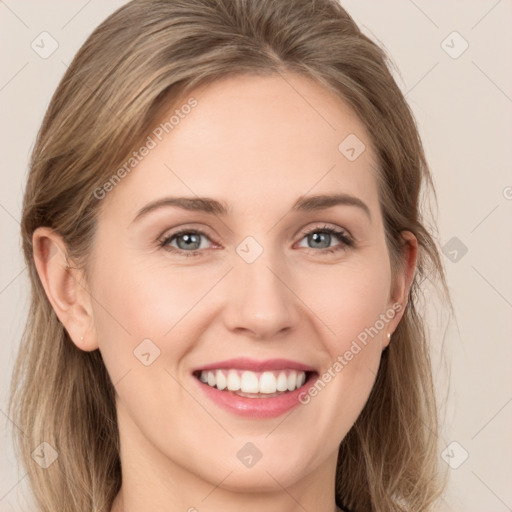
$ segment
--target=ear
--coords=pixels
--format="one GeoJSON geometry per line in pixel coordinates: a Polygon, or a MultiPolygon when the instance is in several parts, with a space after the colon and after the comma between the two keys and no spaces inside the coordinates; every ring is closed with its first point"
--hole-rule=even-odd
{"type": "Polygon", "coordinates": [[[46,294],[57,316],[67,331],[74,344],[83,351],[94,351],[98,346],[96,335],[94,328],[90,296],[82,270],[68,266],[68,257],[67,248],[62,236],[50,228],[46,227],[40,227],[35,230],[32,237],[33,247],[33,254],[36,268],[46,294]]]}
{"type": "Polygon", "coordinates": [[[412,284],[416,269],[418,245],[417,239],[412,232],[403,230],[400,234],[401,236],[401,252],[398,272],[394,280],[394,285],[390,295],[390,301],[387,307],[395,311],[395,315],[387,325],[387,331],[384,337],[382,349],[388,346],[390,339],[387,334],[393,334],[404,314],[408,300],[409,291],[412,284]]]}

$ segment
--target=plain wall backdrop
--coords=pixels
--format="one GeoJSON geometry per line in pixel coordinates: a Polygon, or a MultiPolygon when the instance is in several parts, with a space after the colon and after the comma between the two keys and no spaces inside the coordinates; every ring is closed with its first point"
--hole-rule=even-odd
{"type": "MultiPolygon", "coordinates": [[[[456,322],[431,313],[434,372],[445,415],[439,456],[450,477],[447,497],[439,504],[439,511],[493,512],[512,511],[512,379],[510,368],[512,357],[512,240],[511,233],[512,185],[511,165],[512,159],[512,4],[510,0],[437,1],[417,0],[342,0],[342,4],[366,33],[386,49],[399,70],[398,81],[415,114],[437,189],[439,237],[456,312],[456,322]],[[441,369],[449,366],[449,378],[441,369]]],[[[27,481],[24,470],[16,466],[10,434],[11,423],[6,414],[10,377],[28,307],[28,278],[20,247],[19,224],[23,192],[30,152],[49,100],[72,57],[95,27],[125,0],[0,0],[0,54],[1,158],[0,219],[1,227],[0,276],[1,347],[0,370],[0,511],[21,512],[27,481]]]]}

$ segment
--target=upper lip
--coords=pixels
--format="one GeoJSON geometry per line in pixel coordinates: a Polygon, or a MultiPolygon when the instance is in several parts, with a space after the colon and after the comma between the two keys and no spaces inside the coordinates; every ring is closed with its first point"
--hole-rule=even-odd
{"type": "Polygon", "coordinates": [[[307,372],[316,372],[315,368],[305,364],[291,360],[282,358],[276,359],[258,360],[247,358],[234,358],[229,360],[219,361],[193,369],[193,372],[204,370],[225,369],[234,369],[247,370],[257,372],[286,369],[292,369],[307,372]]]}

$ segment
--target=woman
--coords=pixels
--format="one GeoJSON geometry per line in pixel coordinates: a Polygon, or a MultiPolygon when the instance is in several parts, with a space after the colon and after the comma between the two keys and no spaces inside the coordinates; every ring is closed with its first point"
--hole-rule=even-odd
{"type": "Polygon", "coordinates": [[[426,338],[417,306],[421,280],[437,276],[443,289],[447,288],[436,244],[422,222],[418,197],[431,178],[412,114],[387,67],[385,53],[362,33],[336,0],[277,2],[270,0],[146,0],[129,2],[101,24],[80,49],[53,96],[34,148],[24,202],[22,226],[23,245],[33,287],[32,304],[13,379],[11,414],[24,431],[17,439],[39,510],[93,511],[198,510],[430,511],[442,488],[437,471],[437,417],[426,338]]]}

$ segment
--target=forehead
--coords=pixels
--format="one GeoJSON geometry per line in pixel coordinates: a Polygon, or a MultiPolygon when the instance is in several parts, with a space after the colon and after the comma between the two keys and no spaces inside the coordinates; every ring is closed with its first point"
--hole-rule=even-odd
{"type": "Polygon", "coordinates": [[[362,122],[345,101],[311,79],[294,74],[277,74],[269,76],[245,75],[226,78],[196,89],[173,103],[173,108],[154,121],[154,128],[150,135],[154,146],[114,191],[111,199],[130,195],[130,209],[134,210],[160,195],[194,195],[215,197],[229,204],[237,204],[245,209],[263,210],[271,203],[293,203],[297,198],[310,192],[315,194],[341,192],[359,196],[368,203],[374,203],[377,198],[374,155],[370,140],[362,122]],[[180,108],[190,103],[192,97],[196,103],[193,108],[180,108]],[[174,113],[173,123],[168,122],[174,113]]]}

